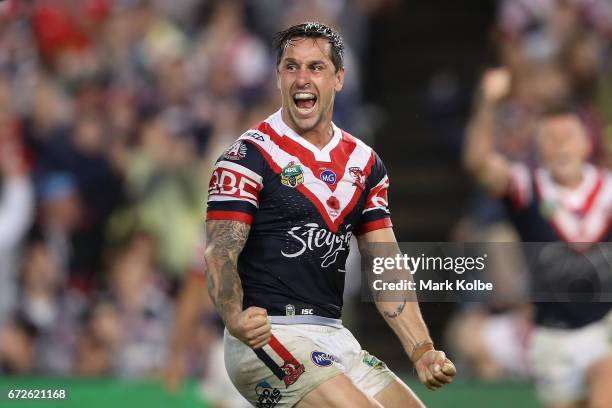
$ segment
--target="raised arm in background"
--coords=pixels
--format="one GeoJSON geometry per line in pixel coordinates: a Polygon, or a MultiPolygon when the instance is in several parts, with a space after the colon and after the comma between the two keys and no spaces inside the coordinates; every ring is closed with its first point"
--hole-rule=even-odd
{"type": "Polygon", "coordinates": [[[511,77],[509,71],[503,67],[486,71],[481,81],[480,94],[477,98],[475,109],[467,126],[463,159],[465,167],[486,190],[493,194],[501,194],[507,189],[510,178],[510,162],[502,155],[495,152],[493,142],[495,112],[498,105],[509,93],[511,77]]]}

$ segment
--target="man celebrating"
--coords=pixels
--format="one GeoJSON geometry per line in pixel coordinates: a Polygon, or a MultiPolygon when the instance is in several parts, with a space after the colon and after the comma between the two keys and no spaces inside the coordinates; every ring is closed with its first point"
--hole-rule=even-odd
{"type": "MultiPolygon", "coordinates": [[[[226,325],[225,360],[229,376],[241,394],[256,406],[339,407],[423,407],[422,402],[381,361],[364,350],[340,321],[344,280],[344,269],[351,235],[356,234],[362,250],[377,242],[386,243],[399,253],[387,206],[388,180],[384,166],[373,150],[332,123],[334,95],[342,89],[344,77],[342,38],[334,30],[319,23],[303,23],[278,33],[275,42],[277,54],[277,82],[282,98],[282,109],[243,135],[217,161],[209,187],[206,258],[209,292],[226,325]]],[[[416,367],[420,379],[429,389],[436,389],[452,381],[456,369],[442,351],[435,350],[416,302],[409,302],[408,293],[400,302],[377,302],[377,307],[396,334],[416,367]]],[[[393,256],[373,252],[372,256],[393,256]]]]}
{"type": "MultiPolygon", "coordinates": [[[[538,250],[537,256],[528,257],[532,260],[530,280],[534,297],[535,328],[530,345],[530,361],[539,398],[547,408],[612,407],[612,395],[609,389],[612,382],[612,303],[599,301],[598,285],[603,284],[604,292],[609,292],[610,277],[609,244],[598,247],[598,243],[609,242],[612,237],[610,220],[612,213],[612,172],[595,167],[587,162],[590,146],[584,126],[576,113],[566,107],[551,109],[542,114],[535,139],[542,165],[531,169],[523,163],[513,162],[495,150],[491,136],[494,132],[496,107],[511,93],[511,78],[508,70],[501,68],[485,72],[481,87],[481,97],[469,126],[464,163],[480,184],[492,194],[504,199],[509,216],[522,240],[527,243],[562,242],[566,245],[547,245],[547,252],[538,250]]],[[[533,246],[525,246],[527,253],[533,252],[533,246]]]]}

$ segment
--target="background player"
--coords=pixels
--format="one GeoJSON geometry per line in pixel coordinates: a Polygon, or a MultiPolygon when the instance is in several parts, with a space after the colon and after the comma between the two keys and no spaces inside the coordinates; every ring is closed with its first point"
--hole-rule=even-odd
{"type": "MultiPolygon", "coordinates": [[[[511,79],[507,69],[490,70],[483,77],[480,101],[468,128],[468,138],[465,154],[466,165],[485,189],[494,195],[505,197],[510,216],[523,242],[540,242],[561,241],[569,244],[580,243],[580,251],[564,251],[557,261],[532,267],[532,281],[536,290],[552,291],[546,287],[550,282],[561,283],[565,273],[573,280],[594,278],[591,265],[601,253],[593,244],[610,241],[610,216],[612,212],[612,176],[609,171],[596,168],[586,162],[590,147],[586,132],[578,116],[569,109],[557,109],[541,116],[537,136],[537,146],[542,166],[532,169],[521,163],[511,161],[494,150],[491,136],[494,131],[494,116],[497,104],[510,94],[511,79]],[[573,270],[565,270],[567,265],[573,265],[573,270]]],[[[530,358],[539,397],[547,407],[564,408],[582,407],[586,399],[590,407],[612,406],[612,401],[609,386],[612,382],[612,346],[611,340],[612,327],[609,303],[555,303],[535,302],[536,329],[531,342],[530,358]]]]}
{"type": "MultiPolygon", "coordinates": [[[[344,269],[350,237],[355,231],[364,250],[372,243],[388,243],[384,254],[377,245],[374,256],[392,256],[399,251],[391,226],[386,197],[388,179],[382,162],[369,147],[336,127],[331,121],[335,94],[342,89],[344,77],[342,40],[335,31],[319,23],[305,23],[288,28],[277,36],[277,82],[282,96],[282,109],[239,138],[218,161],[210,183],[207,219],[207,247],[205,256],[209,271],[209,292],[226,325],[226,367],[236,387],[251,403],[306,407],[366,407],[382,405],[388,407],[417,407],[423,404],[381,361],[365,352],[339,320],[344,282],[344,269]]],[[[454,367],[441,351],[435,350],[419,311],[418,303],[410,302],[407,294],[400,302],[377,302],[377,306],[415,364],[420,380],[432,390],[452,381],[454,367]]]]}

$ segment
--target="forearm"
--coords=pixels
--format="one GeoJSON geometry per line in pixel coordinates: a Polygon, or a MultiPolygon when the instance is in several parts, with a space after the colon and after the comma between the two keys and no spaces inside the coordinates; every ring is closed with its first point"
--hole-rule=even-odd
{"type": "MultiPolygon", "coordinates": [[[[374,292],[374,299],[377,308],[387,323],[398,337],[408,356],[412,355],[415,349],[421,344],[431,341],[427,327],[422,317],[417,297],[414,290],[394,291],[380,291],[374,292]]],[[[362,255],[371,268],[374,258],[393,259],[400,255],[401,251],[392,233],[388,236],[380,235],[370,237],[378,241],[368,242],[364,239],[360,240],[360,250],[362,255]]],[[[386,283],[409,281],[413,282],[412,275],[408,269],[389,269],[379,275],[368,273],[370,289],[375,281],[381,279],[386,283]]]]}
{"type": "MultiPolygon", "coordinates": [[[[408,356],[412,356],[415,350],[421,345],[431,341],[427,327],[422,317],[417,300],[406,300],[404,301],[388,302],[376,301],[376,307],[382,315],[387,323],[397,336],[408,356]]],[[[406,299],[410,299],[415,294],[405,293],[406,299]]]]}
{"type": "Polygon", "coordinates": [[[242,306],[243,292],[235,261],[229,258],[228,254],[224,251],[215,249],[213,244],[207,252],[206,260],[208,267],[207,282],[208,292],[213,302],[218,313],[226,324],[229,318],[238,314],[242,311],[242,306]]]}
{"type": "Polygon", "coordinates": [[[207,226],[207,240],[208,244],[205,254],[205,258],[207,266],[207,280],[208,292],[218,312],[227,326],[229,319],[242,311],[243,292],[237,266],[238,257],[246,241],[250,229],[249,225],[240,222],[230,221],[208,221],[207,226]]]}
{"type": "Polygon", "coordinates": [[[474,114],[468,124],[466,131],[466,140],[463,160],[467,169],[474,174],[478,175],[485,165],[487,160],[494,152],[492,137],[494,131],[495,109],[493,104],[482,100],[478,105],[474,114]]]}

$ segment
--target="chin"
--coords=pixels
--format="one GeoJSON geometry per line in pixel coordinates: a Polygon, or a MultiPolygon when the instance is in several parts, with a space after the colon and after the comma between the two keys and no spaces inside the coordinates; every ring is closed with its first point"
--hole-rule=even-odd
{"type": "Polygon", "coordinates": [[[575,179],[575,175],[580,173],[580,171],[581,170],[564,167],[563,168],[559,168],[555,169],[551,172],[554,178],[560,181],[567,182],[572,180],[575,179]]]}
{"type": "Polygon", "coordinates": [[[319,116],[317,115],[312,117],[301,119],[303,118],[300,118],[294,117],[293,120],[296,126],[299,130],[304,132],[307,131],[314,129],[319,122],[319,116]]]}

